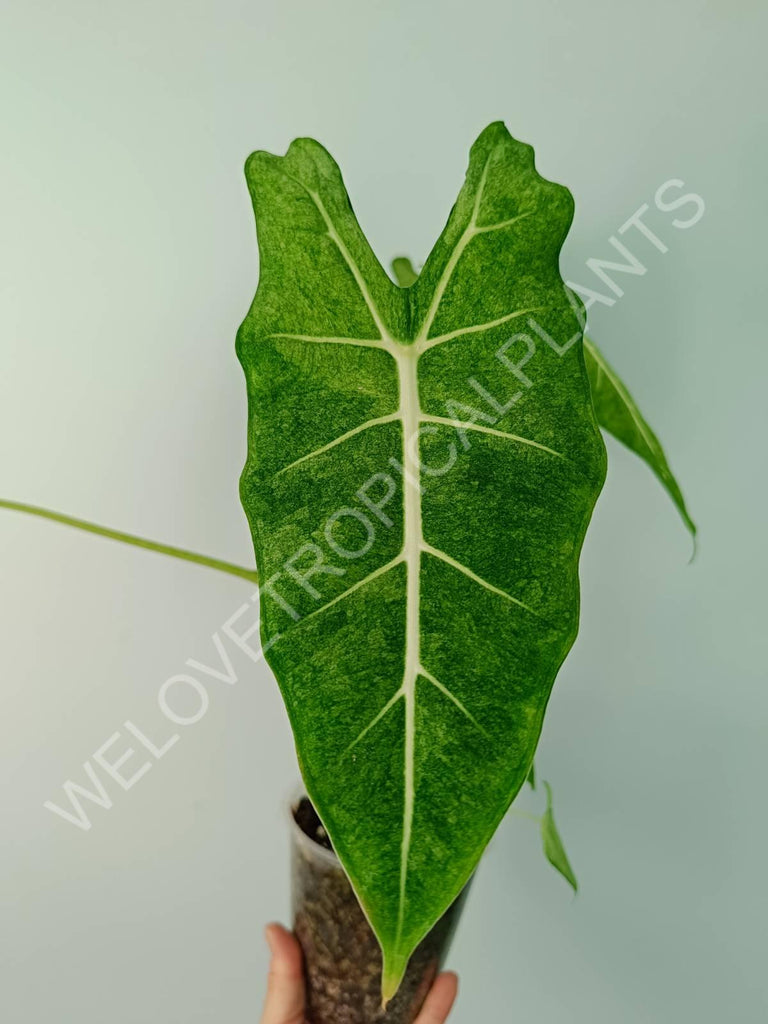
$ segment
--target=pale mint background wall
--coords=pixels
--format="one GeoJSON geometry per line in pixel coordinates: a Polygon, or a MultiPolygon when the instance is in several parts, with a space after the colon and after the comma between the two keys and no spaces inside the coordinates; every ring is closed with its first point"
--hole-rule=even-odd
{"type": "MultiPolygon", "coordinates": [[[[593,333],[631,384],[664,441],[701,527],[701,553],[690,567],[688,539],[670,503],[641,464],[612,443],[610,476],[584,553],[582,635],[558,682],[541,746],[539,769],[555,786],[558,818],[583,889],[576,901],[541,858],[534,826],[508,819],[487,854],[452,959],[464,983],[455,1024],[502,1020],[551,1024],[758,1024],[766,1020],[766,613],[765,70],[766,7],[759,2],[399,2],[37,2],[9,1],[3,7],[0,41],[3,152],[0,194],[0,492],[240,561],[251,557],[235,489],[244,454],[244,390],[232,340],[254,290],[257,268],[254,232],[241,166],[254,147],[282,151],[296,134],[314,134],[341,162],[360,219],[382,260],[404,251],[422,260],[440,229],[463,177],[469,143],[488,121],[503,117],[514,134],[536,145],[540,170],[573,188],[578,214],[563,260],[571,278],[586,280],[585,259],[609,255],[608,238],[666,179],[679,178],[706,199],[706,216],[686,232],[656,212],[648,220],[670,247],[666,256],[636,239],[649,269],[613,308],[594,309],[593,333]]],[[[261,925],[287,916],[288,880],[282,801],[296,777],[287,724],[269,671],[238,659],[239,685],[210,684],[210,711],[128,793],[111,784],[112,810],[92,808],[93,829],[85,834],[42,808],[128,718],[159,742],[169,734],[157,706],[158,687],[190,658],[212,663],[211,635],[251,596],[247,584],[1,512],[2,614],[0,1017],[9,1024],[184,1024],[257,1022],[266,964],[261,925]]]]}

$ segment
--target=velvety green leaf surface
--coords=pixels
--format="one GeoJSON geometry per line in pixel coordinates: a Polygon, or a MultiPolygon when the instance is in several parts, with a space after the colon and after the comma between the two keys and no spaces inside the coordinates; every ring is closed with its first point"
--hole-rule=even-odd
{"type": "Polygon", "coordinates": [[[669,466],[661,444],[642,414],[627,388],[591,339],[584,338],[585,359],[589,375],[596,415],[601,426],[645,461],[670,495],[692,536],[696,535],[696,527],[689,514],[680,488],[669,466]]]}
{"type": "MultiPolygon", "coordinates": [[[[696,536],[696,528],[688,513],[680,487],[670,469],[660,442],[641,413],[636,403],[616,372],[607,362],[591,338],[584,337],[584,354],[591,385],[596,416],[601,426],[628,447],[646,462],[671,496],[692,536],[696,536]]],[[[398,257],[392,261],[392,270],[398,284],[408,288],[418,276],[408,257],[398,257]]]]}
{"type": "Polygon", "coordinates": [[[449,220],[418,278],[407,289],[394,284],[376,259],[355,218],[338,167],[318,142],[295,140],[284,157],[255,152],[245,166],[259,233],[260,277],[256,297],[237,337],[249,398],[248,458],[241,482],[242,499],[252,530],[259,576],[279,598],[262,595],[261,636],[288,710],[305,784],[383,948],[385,999],[396,990],[412,950],[466,884],[497,825],[528,776],[553,680],[578,631],[578,553],[605,471],[605,455],[590,396],[577,317],[559,274],[559,251],[572,219],[572,196],[536,173],[531,148],[512,139],[502,124],[492,124],[472,147],[467,175],[449,220]]]}
{"type": "Polygon", "coordinates": [[[547,793],[547,806],[541,821],[541,833],[544,852],[551,865],[567,880],[574,890],[578,891],[578,884],[568,859],[554,819],[552,800],[552,792],[549,783],[545,781],[544,785],[547,793]]]}

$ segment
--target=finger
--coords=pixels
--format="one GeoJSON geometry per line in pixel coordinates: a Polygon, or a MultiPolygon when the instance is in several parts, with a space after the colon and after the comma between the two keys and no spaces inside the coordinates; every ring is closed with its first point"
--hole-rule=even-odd
{"type": "Polygon", "coordinates": [[[270,924],[266,930],[266,937],[272,954],[268,978],[267,992],[261,1024],[301,1024],[304,1018],[305,1002],[305,990],[303,972],[301,947],[293,934],[279,924],[270,924]]]}
{"type": "Polygon", "coordinates": [[[458,979],[455,973],[447,972],[439,975],[429,993],[415,1024],[444,1024],[453,1006],[458,990],[458,979]]]}

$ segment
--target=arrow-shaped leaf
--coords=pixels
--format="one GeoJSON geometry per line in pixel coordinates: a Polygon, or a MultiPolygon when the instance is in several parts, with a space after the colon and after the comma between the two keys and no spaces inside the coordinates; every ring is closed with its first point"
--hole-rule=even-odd
{"type": "Polygon", "coordinates": [[[573,215],[568,191],[539,177],[531,151],[496,123],[484,131],[472,149],[467,177],[450,218],[417,280],[406,289],[391,282],[358,227],[336,163],[316,141],[297,140],[283,157],[255,152],[245,167],[259,232],[260,286],[237,340],[249,395],[249,451],[240,489],[252,531],[260,579],[269,587],[262,600],[261,632],[290,717],[307,789],[383,948],[385,999],[396,990],[412,950],[467,883],[484,848],[528,774],[553,680],[576,635],[578,620],[578,556],[605,470],[605,452],[592,407],[576,312],[559,274],[559,252],[573,215]]]}
{"type": "Polygon", "coordinates": [[[680,488],[669,466],[661,444],[642,414],[627,388],[591,339],[584,337],[585,359],[589,375],[595,411],[600,425],[644,460],[670,495],[692,536],[696,536],[696,527],[689,514],[680,488]]]}

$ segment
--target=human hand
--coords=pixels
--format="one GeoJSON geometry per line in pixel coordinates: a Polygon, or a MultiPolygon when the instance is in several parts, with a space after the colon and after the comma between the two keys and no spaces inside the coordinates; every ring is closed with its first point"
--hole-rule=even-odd
{"type": "MultiPolygon", "coordinates": [[[[305,1024],[305,990],[301,947],[293,934],[279,924],[270,924],[266,930],[266,937],[272,954],[268,979],[268,985],[261,1024],[305,1024]]],[[[415,1024],[444,1024],[453,1005],[457,993],[458,981],[457,976],[450,972],[443,972],[436,978],[415,1024]]]]}

